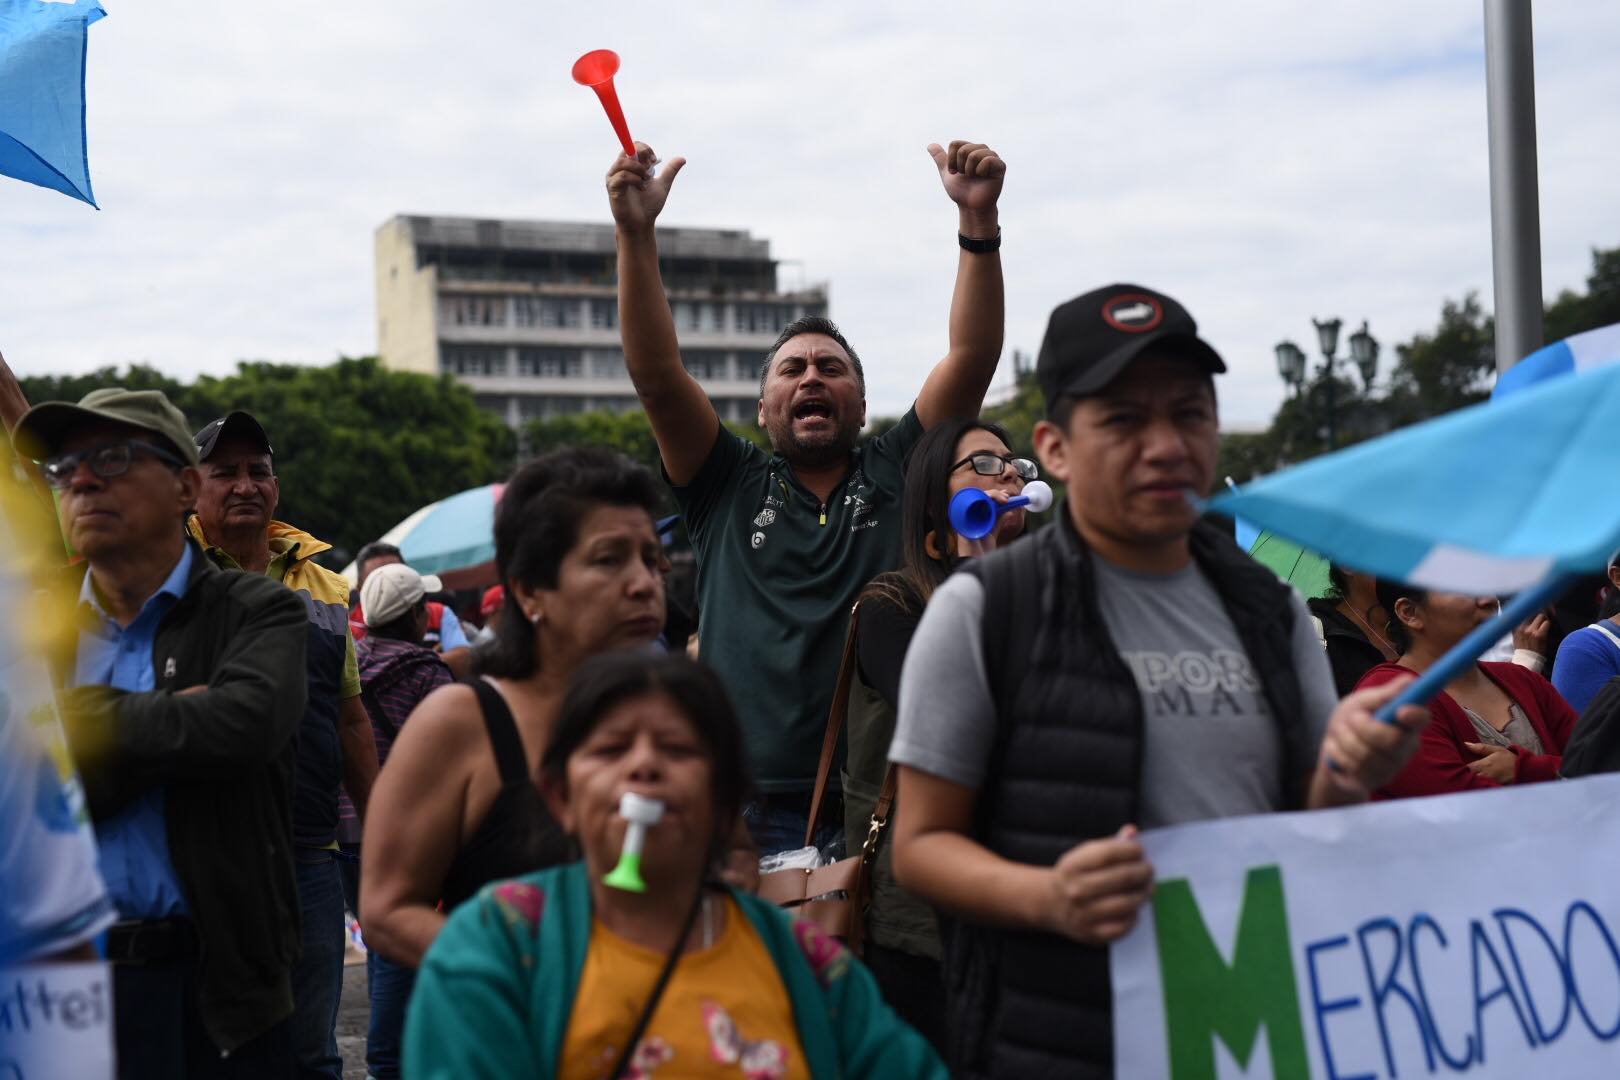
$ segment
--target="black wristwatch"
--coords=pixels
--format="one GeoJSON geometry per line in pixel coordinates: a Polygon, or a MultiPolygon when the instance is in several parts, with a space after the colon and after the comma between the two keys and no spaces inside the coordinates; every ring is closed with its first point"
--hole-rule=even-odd
{"type": "Polygon", "coordinates": [[[967,252],[975,254],[986,254],[998,251],[1001,245],[1001,230],[999,225],[995,236],[990,238],[979,238],[969,237],[959,232],[958,239],[960,247],[967,252]]]}

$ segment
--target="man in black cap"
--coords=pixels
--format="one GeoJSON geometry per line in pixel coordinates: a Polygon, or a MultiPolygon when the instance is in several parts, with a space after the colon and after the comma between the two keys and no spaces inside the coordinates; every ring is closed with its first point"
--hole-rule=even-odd
{"type": "Polygon", "coordinates": [[[348,623],[348,580],[313,561],[331,546],[273,517],[280,493],[270,441],[262,425],[246,411],[234,411],[206,425],[194,437],[202,474],[195,514],[189,522],[190,533],[219,567],[266,575],[300,594],[307,617],[307,704],[299,730],[293,832],[302,923],[301,951],[293,973],[295,1007],[291,1032],[300,1075],[315,1080],[341,1080],[342,1064],[334,1037],[345,950],[343,891],[336,856],[341,784],[361,818],[379,766],[372,726],[360,699],[361,685],[348,623]]]}
{"type": "Polygon", "coordinates": [[[1112,1077],[1112,1020],[1107,945],[1130,929],[1153,881],[1135,830],[1219,817],[1352,803],[1392,778],[1412,753],[1425,710],[1403,709],[1401,726],[1383,726],[1371,714],[1401,688],[1395,685],[1337,700],[1326,660],[1300,596],[1245,555],[1224,531],[1199,520],[1199,501],[1214,484],[1219,432],[1213,376],[1226,368],[1180,304],[1152,289],[1119,284],[1078,297],[1054,310],[1035,370],[1048,408],[1034,435],[1043,469],[1068,485],[1068,501],[1051,528],[969,565],[935,592],[906,657],[892,758],[901,765],[894,865],[901,882],[946,910],[947,1021],[956,1075],[1112,1077]]]}
{"type": "Polygon", "coordinates": [[[97,390],[74,405],[53,401],[29,410],[14,430],[19,450],[40,462],[45,481],[58,493],[62,533],[86,562],[67,569],[62,584],[81,619],[71,649],[55,659],[64,694],[64,726],[96,829],[101,867],[120,920],[107,934],[121,1078],[286,1077],[293,1068],[287,1019],[293,1008],[290,973],[299,942],[291,831],[295,730],[304,706],[305,614],[295,596],[261,576],[221,571],[185,536],[183,522],[201,487],[196,449],[181,413],[160,392],[97,390]]]}

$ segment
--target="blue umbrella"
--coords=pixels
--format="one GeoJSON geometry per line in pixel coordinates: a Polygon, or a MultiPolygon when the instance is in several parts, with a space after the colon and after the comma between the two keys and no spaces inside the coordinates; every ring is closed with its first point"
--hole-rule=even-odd
{"type": "Polygon", "coordinates": [[[87,162],[84,84],[88,26],[106,14],[97,0],[46,3],[41,0],[0,0],[0,173],[56,190],[95,206],[87,162]]]}
{"type": "Polygon", "coordinates": [[[1287,536],[1345,566],[1385,578],[1439,590],[1479,594],[1517,594],[1498,618],[1481,625],[1431,668],[1384,713],[1391,716],[1398,705],[1429,700],[1500,637],[1563,590],[1575,575],[1602,570],[1620,543],[1620,441],[1613,436],[1620,410],[1620,364],[1593,363],[1585,373],[1546,379],[1502,397],[1385,436],[1266,477],[1212,500],[1212,507],[1287,536]]]}

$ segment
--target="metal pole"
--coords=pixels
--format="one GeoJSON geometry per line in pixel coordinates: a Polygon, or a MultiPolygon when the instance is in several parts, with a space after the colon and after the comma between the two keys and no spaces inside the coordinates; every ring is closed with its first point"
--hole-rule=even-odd
{"type": "Polygon", "coordinates": [[[1327,448],[1330,453],[1336,449],[1336,374],[1331,357],[1325,366],[1327,382],[1326,389],[1326,418],[1327,448]]]}
{"type": "Polygon", "coordinates": [[[1498,373],[1504,372],[1543,344],[1543,322],[1531,0],[1484,0],[1492,237],[1495,304],[1495,346],[1498,373]]]}

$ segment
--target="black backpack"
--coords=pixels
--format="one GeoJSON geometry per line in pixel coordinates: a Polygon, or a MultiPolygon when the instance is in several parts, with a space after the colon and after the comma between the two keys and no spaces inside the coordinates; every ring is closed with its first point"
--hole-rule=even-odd
{"type": "Polygon", "coordinates": [[[1582,715],[1564,751],[1561,772],[1565,778],[1576,778],[1601,773],[1620,772],[1620,675],[1607,682],[1592,700],[1582,715]]]}

